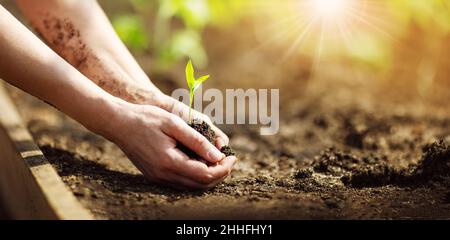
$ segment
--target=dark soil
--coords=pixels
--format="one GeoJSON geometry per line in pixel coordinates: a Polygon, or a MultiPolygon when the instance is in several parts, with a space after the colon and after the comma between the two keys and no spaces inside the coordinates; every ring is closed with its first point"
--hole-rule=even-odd
{"type": "Polygon", "coordinates": [[[400,115],[379,111],[375,116],[372,111],[353,107],[338,109],[318,107],[316,103],[306,103],[299,106],[295,114],[283,113],[280,134],[269,137],[261,137],[256,126],[222,126],[230,137],[230,142],[238,154],[240,160],[231,176],[215,188],[206,192],[178,191],[149,183],[116,146],[102,138],[92,134],[62,114],[43,103],[12,88],[12,94],[30,130],[44,153],[82,204],[100,219],[331,219],[423,219],[450,218],[450,182],[448,176],[448,143],[450,116],[434,114],[418,115],[408,113],[400,115]],[[357,147],[345,140],[350,130],[349,125],[366,132],[357,147]],[[327,124],[318,124],[317,118],[326,119],[327,124]]]}
{"type": "Polygon", "coordinates": [[[409,168],[398,170],[384,164],[378,164],[357,169],[354,170],[350,175],[344,176],[341,179],[343,183],[355,187],[365,187],[382,186],[390,184],[405,185],[403,186],[422,184],[431,181],[446,181],[450,176],[450,147],[442,139],[431,144],[424,145],[423,152],[421,159],[417,165],[409,166],[409,168]]]}
{"type": "MultiPolygon", "coordinates": [[[[216,136],[214,132],[210,126],[206,122],[198,120],[199,119],[195,119],[188,125],[190,126],[195,130],[203,135],[210,142],[215,145],[216,136]]],[[[178,148],[182,150],[188,156],[193,159],[197,159],[201,160],[201,157],[200,157],[194,152],[185,146],[181,144],[178,144],[178,148]]],[[[224,146],[219,150],[227,156],[231,156],[235,155],[235,152],[228,146],[224,146]]]]}
{"type": "Polygon", "coordinates": [[[225,154],[226,157],[231,156],[235,156],[236,154],[236,152],[232,150],[232,148],[226,145],[226,146],[221,147],[220,151],[225,154]]]}
{"type": "Polygon", "coordinates": [[[8,215],[6,210],[2,204],[0,200],[0,220],[7,220],[11,218],[8,215]]]}
{"type": "Polygon", "coordinates": [[[423,149],[424,153],[421,159],[417,168],[415,169],[414,174],[419,178],[425,180],[436,180],[438,181],[450,177],[450,146],[446,144],[442,139],[440,141],[427,145],[423,149]]]}

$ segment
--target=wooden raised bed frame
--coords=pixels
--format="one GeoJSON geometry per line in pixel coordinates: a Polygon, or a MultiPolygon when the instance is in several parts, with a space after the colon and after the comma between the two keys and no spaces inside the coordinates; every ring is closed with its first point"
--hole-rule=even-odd
{"type": "Polygon", "coordinates": [[[16,219],[77,219],[88,220],[93,219],[91,213],[80,204],[45,157],[34,141],[31,135],[24,124],[19,114],[6,91],[2,83],[0,81],[0,199],[11,218],[16,219]]]}

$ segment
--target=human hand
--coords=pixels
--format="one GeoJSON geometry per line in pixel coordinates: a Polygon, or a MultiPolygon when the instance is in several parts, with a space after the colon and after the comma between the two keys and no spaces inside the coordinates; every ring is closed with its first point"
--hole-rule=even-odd
{"type": "MultiPolygon", "coordinates": [[[[197,119],[206,122],[211,128],[215,133],[216,137],[215,142],[216,147],[220,149],[222,147],[229,144],[229,140],[228,136],[212,123],[211,119],[206,115],[193,109],[191,111],[191,115],[192,119],[197,119]]],[[[188,120],[189,122],[189,106],[170,97],[169,98],[173,99],[167,101],[172,101],[172,105],[169,111],[178,116],[187,122],[188,120]]]]}
{"type": "MultiPolygon", "coordinates": [[[[156,106],[167,111],[176,115],[186,121],[189,121],[189,106],[169,96],[164,94],[157,89],[146,86],[141,84],[137,84],[141,87],[134,88],[127,94],[134,97],[134,103],[139,104],[144,104],[149,105],[156,106]]],[[[198,119],[203,121],[207,123],[215,133],[216,137],[215,142],[216,147],[220,149],[222,147],[229,144],[229,139],[227,135],[216,126],[212,122],[210,118],[206,115],[193,109],[192,109],[191,113],[192,115],[192,119],[198,119]]],[[[127,99],[123,99],[127,101],[127,99]]]]}
{"type": "Polygon", "coordinates": [[[229,175],[237,159],[233,156],[225,158],[223,154],[202,135],[190,127],[179,117],[157,107],[145,105],[137,105],[123,102],[114,112],[116,113],[111,121],[111,124],[103,135],[118,145],[136,166],[150,181],[161,184],[168,185],[178,188],[183,187],[194,189],[208,189],[215,186],[229,175]],[[214,164],[210,166],[197,160],[191,159],[185,154],[177,148],[177,141],[194,151],[206,161],[214,164]]]}

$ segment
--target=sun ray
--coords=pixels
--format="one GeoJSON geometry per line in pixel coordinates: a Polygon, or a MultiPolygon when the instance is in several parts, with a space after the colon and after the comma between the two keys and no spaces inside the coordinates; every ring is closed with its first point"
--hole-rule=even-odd
{"type": "Polygon", "coordinates": [[[336,54],[341,55],[350,54],[354,50],[355,38],[357,36],[370,34],[373,38],[377,33],[384,38],[397,42],[395,38],[392,34],[396,30],[389,20],[392,15],[385,7],[387,3],[369,0],[287,0],[282,2],[271,0],[267,0],[262,3],[254,3],[260,6],[257,9],[265,7],[269,8],[264,13],[259,15],[262,23],[262,28],[255,32],[256,36],[260,39],[259,43],[251,51],[257,51],[270,45],[276,45],[287,49],[281,51],[282,55],[279,61],[284,62],[295,54],[302,54],[311,55],[313,62],[313,69],[316,71],[325,58],[333,56],[336,54]]]}
{"type": "Polygon", "coordinates": [[[378,17],[376,15],[385,16],[389,14],[384,10],[383,12],[371,13],[370,7],[367,7],[367,9],[362,11],[358,11],[358,10],[352,7],[351,7],[347,9],[351,14],[359,16],[361,19],[365,19],[366,21],[371,23],[374,26],[378,27],[379,29],[386,28],[391,28],[394,26],[389,21],[384,18],[378,17]],[[370,10],[369,11],[365,11],[368,10],[370,10]]]}
{"type": "Polygon", "coordinates": [[[295,50],[297,50],[299,46],[304,40],[307,35],[310,31],[310,30],[313,25],[313,23],[318,19],[314,18],[307,23],[305,27],[301,33],[291,45],[282,58],[283,62],[293,54],[295,50]]]}
{"type": "Polygon", "coordinates": [[[365,19],[356,13],[353,12],[349,10],[347,12],[349,16],[358,21],[362,23],[376,31],[383,35],[391,40],[395,40],[395,38],[390,34],[379,27],[371,22],[365,19]]]}
{"type": "Polygon", "coordinates": [[[316,52],[314,57],[312,71],[313,69],[313,74],[317,72],[318,71],[321,58],[322,54],[323,47],[324,35],[325,28],[324,26],[325,22],[323,21],[321,22],[321,26],[320,33],[319,42],[316,48],[316,52]]]}
{"type": "Polygon", "coordinates": [[[348,51],[349,50],[351,49],[350,44],[351,44],[350,41],[351,38],[348,32],[344,22],[342,21],[338,21],[337,23],[338,31],[340,34],[341,38],[342,38],[345,45],[348,51]]]}
{"type": "Polygon", "coordinates": [[[267,39],[257,47],[264,47],[276,41],[285,37],[289,34],[294,34],[295,32],[299,32],[305,27],[299,24],[292,24],[289,26],[285,27],[282,31],[275,34],[268,39],[267,39]]]}

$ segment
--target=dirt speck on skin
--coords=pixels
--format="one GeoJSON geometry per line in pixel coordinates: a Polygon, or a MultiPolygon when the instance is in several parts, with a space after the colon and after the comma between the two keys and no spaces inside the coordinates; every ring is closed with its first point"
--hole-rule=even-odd
{"type": "Polygon", "coordinates": [[[80,36],[80,33],[69,19],[62,19],[45,14],[42,24],[45,29],[45,34],[41,28],[37,27],[37,29],[51,47],[57,50],[62,56],[64,58],[71,63],[77,68],[85,67],[91,54],[86,45],[82,40],[80,36]]]}
{"type": "Polygon", "coordinates": [[[53,49],[64,59],[80,71],[87,77],[99,86],[115,96],[123,98],[128,101],[136,103],[143,99],[143,94],[150,94],[146,93],[138,92],[131,94],[124,90],[126,88],[123,74],[119,71],[110,70],[105,64],[111,60],[102,58],[105,57],[95,53],[91,48],[89,48],[79,29],[68,18],[59,18],[45,13],[41,24],[32,23],[39,34],[47,43],[53,49]]]}

